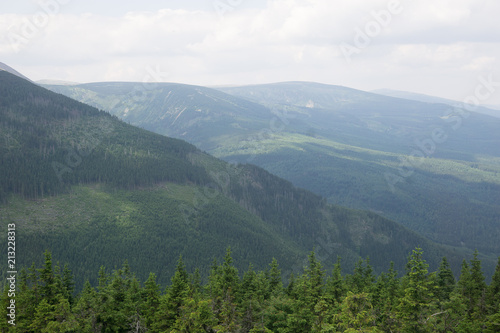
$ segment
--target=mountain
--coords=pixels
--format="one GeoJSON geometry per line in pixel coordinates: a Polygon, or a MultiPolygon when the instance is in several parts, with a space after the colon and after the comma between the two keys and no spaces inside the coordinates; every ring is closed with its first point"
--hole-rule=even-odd
{"type": "Polygon", "coordinates": [[[221,132],[225,138],[237,135],[242,132],[255,132],[267,125],[269,110],[261,105],[208,88],[174,83],[138,83],[108,82],[106,83],[94,83],[71,86],[45,85],[45,87],[55,92],[61,93],[80,101],[108,111],[129,123],[161,134],[187,140],[200,148],[208,151],[217,147],[222,138],[218,137],[221,132]]]}
{"type": "MultiPolygon", "coordinates": [[[[447,104],[453,106],[460,105],[461,102],[456,101],[439,97],[416,93],[389,89],[378,89],[371,92],[382,95],[411,100],[430,103],[438,103],[447,104]]],[[[476,112],[500,118],[500,112],[497,106],[490,106],[486,105],[484,106],[479,106],[475,108],[474,112],[476,112]]]]}
{"type": "Polygon", "coordinates": [[[1,62],[0,63],[0,69],[1,71],[5,71],[17,76],[26,80],[31,81],[31,80],[20,73],[11,67],[1,62]]]}
{"type": "Polygon", "coordinates": [[[169,84],[146,86],[140,83],[128,84],[127,93],[120,93],[124,83],[105,83],[67,87],[47,87],[56,91],[106,110],[133,124],[167,135],[185,139],[217,157],[234,162],[256,164],[300,187],[305,188],[327,198],[329,202],[353,208],[373,211],[395,221],[436,241],[448,245],[480,250],[495,256],[500,254],[500,246],[497,241],[500,236],[500,148],[500,119],[438,103],[427,103],[379,95],[344,87],[305,82],[288,82],[275,84],[218,88],[230,96],[200,87],[169,84]],[[133,98],[133,90],[147,92],[147,97],[158,102],[153,104],[133,98]],[[218,100],[212,98],[209,107],[201,101],[209,94],[220,96],[218,100]],[[220,100],[233,102],[218,107],[220,100]],[[168,97],[173,95],[178,96],[175,101],[168,97]],[[183,87],[182,92],[173,87],[183,87]],[[198,90],[208,91],[201,95],[198,90]],[[258,110],[253,114],[248,109],[258,110]]]}
{"type": "MultiPolygon", "coordinates": [[[[302,269],[307,253],[314,249],[326,267],[332,267],[338,256],[342,256],[346,272],[352,269],[358,257],[369,257],[377,273],[384,270],[391,259],[402,272],[410,250],[419,245],[425,249],[427,260],[434,269],[444,254],[458,273],[462,258],[471,252],[439,246],[399,225],[372,212],[353,210],[327,204],[324,199],[308,191],[300,189],[256,166],[230,164],[217,159],[180,140],[159,135],[130,125],[105,112],[52,92],[5,72],[0,72],[0,153],[2,157],[0,167],[0,219],[3,225],[15,223],[17,241],[16,264],[26,267],[40,259],[39,254],[48,248],[62,263],[68,262],[73,269],[79,287],[86,278],[93,280],[101,264],[109,268],[120,267],[126,259],[143,282],[151,271],[158,275],[158,282],[166,284],[174,270],[177,259],[181,254],[189,269],[195,266],[207,272],[214,257],[221,257],[229,245],[243,272],[252,261],[255,268],[264,268],[276,257],[285,274],[302,269]]],[[[484,269],[494,267],[494,261],[484,256],[484,269]]],[[[0,244],[4,247],[6,240],[0,239],[0,244]]]]}

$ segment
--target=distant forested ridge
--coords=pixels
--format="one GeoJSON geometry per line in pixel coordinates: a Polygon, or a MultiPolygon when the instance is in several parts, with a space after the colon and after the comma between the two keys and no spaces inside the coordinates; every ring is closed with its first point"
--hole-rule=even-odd
{"type": "Polygon", "coordinates": [[[369,260],[359,260],[351,274],[343,274],[341,257],[333,267],[324,268],[313,250],[302,271],[283,284],[279,263],[273,258],[266,269],[257,271],[251,265],[242,273],[234,266],[230,248],[220,263],[214,260],[208,276],[201,277],[199,270],[188,272],[181,256],[170,283],[165,289],[157,283],[154,272],[143,282],[139,281],[127,261],[118,269],[111,271],[102,266],[99,271],[97,285],[92,285],[87,281],[82,290],[75,295],[72,271],[68,265],[61,266],[53,261],[51,253],[46,250],[42,267],[33,266],[20,272],[15,292],[6,284],[0,297],[1,332],[242,332],[273,332],[280,333],[315,332],[498,332],[500,328],[500,257],[490,285],[486,284],[477,252],[469,261],[463,260],[460,277],[456,281],[445,256],[436,272],[429,272],[422,249],[416,247],[408,257],[405,271],[400,278],[392,263],[386,272],[375,275],[369,260]],[[10,310],[11,304],[15,304],[15,311],[10,310]]]}

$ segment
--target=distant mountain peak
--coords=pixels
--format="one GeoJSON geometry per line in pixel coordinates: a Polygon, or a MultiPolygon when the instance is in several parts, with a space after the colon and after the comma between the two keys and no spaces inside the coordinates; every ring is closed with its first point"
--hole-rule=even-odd
{"type": "Polygon", "coordinates": [[[27,80],[31,82],[34,82],[28,78],[11,67],[1,62],[0,63],[0,70],[2,70],[8,72],[21,78],[27,80]]]}

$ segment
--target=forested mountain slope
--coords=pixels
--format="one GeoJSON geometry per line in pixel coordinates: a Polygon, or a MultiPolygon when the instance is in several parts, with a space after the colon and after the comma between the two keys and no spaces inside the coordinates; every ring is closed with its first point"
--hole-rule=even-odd
{"type": "MultiPolygon", "coordinates": [[[[232,165],[207,155],[186,142],[162,136],[131,126],[104,112],[45,89],[5,72],[0,72],[0,153],[2,157],[0,166],[1,226],[16,223],[18,266],[28,266],[47,248],[61,261],[71,263],[79,285],[101,266],[118,267],[126,258],[137,270],[142,281],[150,271],[157,272],[159,281],[166,282],[173,271],[178,255],[182,254],[188,267],[198,266],[206,272],[214,256],[221,256],[229,245],[244,268],[252,261],[256,267],[265,267],[275,256],[286,273],[302,268],[305,255],[315,247],[325,265],[331,265],[339,255],[345,259],[347,269],[352,268],[357,258],[369,256],[376,271],[385,270],[388,261],[393,260],[398,268],[403,269],[408,251],[418,245],[425,247],[431,267],[437,267],[442,255],[446,255],[457,271],[462,258],[468,254],[441,247],[374,213],[357,211],[329,205],[320,197],[251,165],[232,165]]],[[[492,260],[485,267],[495,265],[492,260]]]]}
{"type": "Polygon", "coordinates": [[[324,197],[331,203],[358,209],[370,210],[396,221],[438,242],[471,250],[476,248],[493,256],[500,254],[500,159],[500,120],[444,104],[426,103],[384,96],[343,87],[304,82],[287,82],[274,84],[224,88],[219,88],[233,97],[203,87],[169,84],[98,83],[68,87],[53,86],[49,88],[86,102],[93,103],[125,120],[160,133],[185,139],[217,157],[230,161],[256,164],[275,174],[324,197]],[[156,102],[144,102],[144,96],[156,102]],[[219,96],[209,100],[206,96],[219,96]]]}

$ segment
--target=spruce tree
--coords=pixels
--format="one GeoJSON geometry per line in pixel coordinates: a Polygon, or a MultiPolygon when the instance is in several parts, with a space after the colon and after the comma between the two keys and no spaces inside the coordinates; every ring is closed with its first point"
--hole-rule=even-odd
{"type": "Polygon", "coordinates": [[[332,271],[332,275],[328,278],[326,282],[325,291],[324,295],[327,302],[332,308],[338,308],[343,299],[346,295],[346,289],[347,287],[345,283],[344,279],[341,274],[341,259],[342,258],[338,257],[336,262],[332,271]]]}
{"type": "Polygon", "coordinates": [[[55,282],[56,280],[54,274],[52,263],[52,257],[50,252],[47,249],[44,254],[44,267],[38,270],[40,274],[39,279],[40,289],[42,298],[46,300],[48,304],[52,305],[55,303],[57,290],[55,282]]]}
{"type": "Polygon", "coordinates": [[[146,324],[150,328],[155,319],[155,315],[160,303],[160,286],[156,282],[156,273],[150,273],[148,278],[145,283],[145,286],[143,290],[143,301],[142,306],[146,324]]]}
{"type": "Polygon", "coordinates": [[[486,289],[486,284],[484,280],[484,276],[481,270],[481,262],[477,257],[479,256],[476,250],[473,257],[470,261],[470,265],[468,265],[464,259],[462,266],[461,275],[457,285],[458,290],[462,297],[466,306],[466,321],[471,322],[481,318],[483,318],[485,310],[484,296],[486,289]]]}
{"type": "Polygon", "coordinates": [[[162,331],[167,330],[172,327],[181,313],[181,307],[184,303],[189,293],[189,285],[188,276],[181,256],[180,255],[174,275],[171,279],[171,285],[166,290],[166,294],[161,297],[159,307],[155,314],[155,321],[153,325],[153,328],[158,331],[162,331]]]}
{"type": "Polygon", "coordinates": [[[408,262],[407,282],[404,288],[404,293],[400,301],[398,309],[398,316],[402,321],[402,328],[404,332],[426,332],[425,323],[428,315],[430,315],[429,311],[434,294],[433,291],[433,285],[428,276],[428,266],[422,256],[423,252],[421,248],[416,248],[412,253],[408,262]]]}
{"type": "Polygon", "coordinates": [[[438,270],[437,277],[437,296],[441,302],[445,301],[449,299],[451,293],[455,287],[456,282],[452,271],[446,258],[447,257],[443,257],[438,270]]]}
{"type": "Polygon", "coordinates": [[[269,278],[269,294],[275,296],[281,294],[283,290],[283,286],[281,276],[281,271],[277,261],[274,257],[269,265],[270,267],[268,272],[269,278]]]}
{"type": "Polygon", "coordinates": [[[93,332],[98,331],[99,327],[97,320],[98,296],[96,291],[87,279],[84,284],[83,289],[76,301],[73,311],[77,322],[82,331],[86,331],[93,332]]]}
{"type": "Polygon", "coordinates": [[[491,315],[495,314],[500,313],[500,258],[499,256],[495,271],[492,277],[492,281],[487,289],[486,298],[487,313],[491,315]]]}

